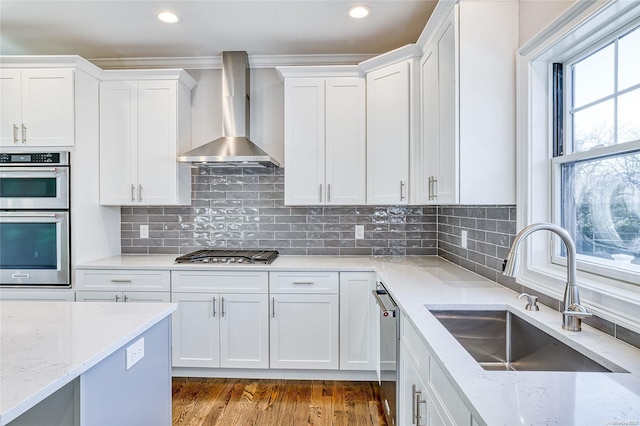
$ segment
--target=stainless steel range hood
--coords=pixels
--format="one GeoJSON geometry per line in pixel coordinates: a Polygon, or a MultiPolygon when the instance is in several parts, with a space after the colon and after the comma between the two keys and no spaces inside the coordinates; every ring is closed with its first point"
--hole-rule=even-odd
{"type": "Polygon", "coordinates": [[[249,128],[250,116],[249,95],[250,79],[247,53],[243,51],[222,52],[223,69],[222,74],[222,93],[223,137],[214,140],[180,155],[176,158],[180,162],[198,163],[215,166],[220,165],[251,166],[249,165],[276,166],[280,168],[280,164],[256,145],[249,140],[249,128]]]}

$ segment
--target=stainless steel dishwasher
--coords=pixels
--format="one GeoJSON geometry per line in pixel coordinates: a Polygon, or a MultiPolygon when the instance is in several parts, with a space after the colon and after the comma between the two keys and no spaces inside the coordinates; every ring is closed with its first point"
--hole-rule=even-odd
{"type": "Polygon", "coordinates": [[[396,425],[398,373],[397,368],[397,362],[399,346],[399,309],[382,282],[378,282],[373,294],[380,309],[379,340],[380,346],[378,362],[378,378],[380,386],[380,396],[387,425],[392,426],[396,425]]]}

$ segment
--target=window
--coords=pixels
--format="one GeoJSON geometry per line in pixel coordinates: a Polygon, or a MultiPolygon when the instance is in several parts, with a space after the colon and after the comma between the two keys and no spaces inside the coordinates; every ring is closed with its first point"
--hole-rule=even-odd
{"type": "MultiPolygon", "coordinates": [[[[551,24],[518,51],[518,164],[517,225],[519,229],[536,222],[551,222],[561,225],[574,236],[579,254],[577,279],[582,304],[598,316],[634,330],[640,330],[640,113],[640,19],[640,1],[609,0],[605,2],[577,1],[551,24]],[[560,67],[563,74],[555,74],[560,67]]],[[[536,233],[528,239],[517,279],[518,283],[562,301],[567,274],[562,244],[550,233],[536,233]]]]}
{"type": "MultiPolygon", "coordinates": [[[[566,105],[564,114],[555,116],[556,120],[561,120],[562,132],[556,132],[552,172],[557,183],[552,199],[556,221],[571,234],[576,244],[581,269],[608,275],[610,269],[633,272],[640,272],[640,150],[637,144],[640,140],[640,40],[640,27],[622,30],[619,34],[604,40],[604,44],[581,52],[560,67],[554,64],[554,80],[558,82],[558,73],[567,74],[562,86],[554,86],[554,90],[564,92],[564,97],[555,95],[556,109],[566,105]]],[[[557,248],[556,255],[563,256],[564,246],[557,248]]]]}

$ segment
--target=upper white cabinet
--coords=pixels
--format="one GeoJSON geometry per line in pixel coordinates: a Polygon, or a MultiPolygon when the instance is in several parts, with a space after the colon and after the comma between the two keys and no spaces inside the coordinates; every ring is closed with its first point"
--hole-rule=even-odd
{"type": "Polygon", "coordinates": [[[467,204],[515,204],[515,117],[515,55],[518,39],[518,7],[516,2],[477,2],[463,0],[451,10],[428,41],[420,64],[421,86],[421,122],[423,175],[418,188],[418,202],[440,204],[454,203],[467,204]]]}
{"type": "Polygon", "coordinates": [[[367,204],[407,204],[411,202],[411,175],[414,171],[409,159],[413,154],[414,127],[417,121],[411,116],[415,112],[413,92],[417,89],[414,81],[416,62],[412,55],[416,49],[414,45],[410,45],[360,64],[366,72],[367,96],[367,204]],[[386,61],[390,64],[380,64],[386,61]]]}
{"type": "Polygon", "coordinates": [[[353,205],[365,203],[366,189],[365,82],[358,74],[357,67],[286,67],[277,69],[284,78],[285,96],[285,205],[353,205]]]}
{"type": "Polygon", "coordinates": [[[38,147],[70,147],[74,145],[75,138],[74,129],[75,124],[74,105],[74,68],[0,68],[0,146],[25,148],[38,147]]]}
{"type": "Polygon", "coordinates": [[[180,205],[189,204],[191,199],[190,164],[176,162],[178,153],[189,149],[191,137],[190,111],[191,107],[191,91],[196,82],[182,70],[158,72],[146,71],[142,73],[125,72],[107,75],[111,80],[100,83],[100,202],[104,205],[180,205]]]}

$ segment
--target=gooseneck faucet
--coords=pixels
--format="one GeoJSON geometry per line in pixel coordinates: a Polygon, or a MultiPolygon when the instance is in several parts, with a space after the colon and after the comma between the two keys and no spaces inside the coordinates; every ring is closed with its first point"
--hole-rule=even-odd
{"type": "Polygon", "coordinates": [[[580,303],[579,293],[576,278],[577,273],[576,262],[576,247],[569,233],[559,226],[551,223],[536,223],[526,227],[519,232],[515,238],[503,268],[504,274],[512,277],[516,277],[520,256],[519,249],[523,241],[531,234],[540,230],[545,230],[550,231],[558,235],[565,245],[567,252],[567,280],[564,295],[563,323],[562,328],[569,331],[581,331],[581,319],[593,316],[580,303]]]}

